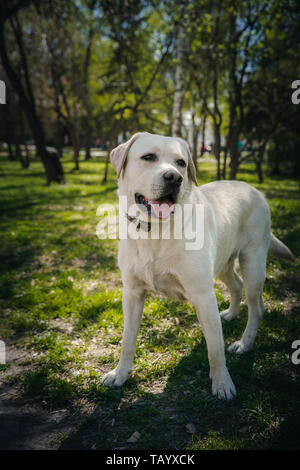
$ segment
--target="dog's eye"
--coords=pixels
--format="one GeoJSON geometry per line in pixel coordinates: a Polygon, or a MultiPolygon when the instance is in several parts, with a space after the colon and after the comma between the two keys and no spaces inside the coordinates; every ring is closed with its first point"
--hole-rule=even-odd
{"type": "Polygon", "coordinates": [[[184,160],[182,159],[180,159],[176,161],[177,165],[178,165],[182,167],[186,167],[186,164],[184,160]]]}
{"type": "Polygon", "coordinates": [[[155,161],[157,158],[158,157],[154,154],[148,154],[143,156],[140,158],[146,161],[155,161]]]}

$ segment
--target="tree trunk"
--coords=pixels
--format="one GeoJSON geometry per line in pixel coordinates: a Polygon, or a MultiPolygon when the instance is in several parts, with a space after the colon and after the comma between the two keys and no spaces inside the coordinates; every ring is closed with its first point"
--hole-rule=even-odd
{"type": "Polygon", "coordinates": [[[86,161],[91,160],[91,150],[90,152],[91,144],[91,135],[89,126],[87,120],[87,126],[85,140],[85,159],[86,161]]]}
{"type": "Polygon", "coordinates": [[[237,140],[237,105],[236,101],[237,83],[236,72],[237,64],[236,33],[236,13],[234,12],[229,15],[229,33],[230,41],[232,41],[232,46],[230,50],[229,85],[229,130],[227,138],[228,148],[230,156],[230,179],[236,179],[238,167],[239,161],[238,163],[237,140]]]}
{"type": "Polygon", "coordinates": [[[110,137],[108,147],[106,159],[105,164],[104,176],[102,182],[102,184],[106,184],[107,183],[108,175],[109,164],[110,158],[110,154],[114,146],[114,144],[115,136],[113,132],[113,137],[110,137]]]}
{"type": "Polygon", "coordinates": [[[230,178],[231,180],[235,180],[236,178],[239,164],[238,163],[238,156],[237,145],[235,141],[230,145],[230,178]]]}
{"type": "Polygon", "coordinates": [[[222,173],[222,179],[226,179],[227,165],[227,159],[228,151],[227,144],[224,152],[223,166],[222,173]]]}
{"type": "Polygon", "coordinates": [[[90,149],[90,145],[88,144],[86,144],[85,155],[85,160],[88,161],[92,159],[90,149]]]}
{"type": "Polygon", "coordinates": [[[24,157],[22,151],[22,147],[21,147],[19,139],[16,140],[16,146],[15,144],[16,150],[16,154],[17,158],[20,162],[23,169],[27,169],[29,166],[29,162],[28,158],[24,157]]]}
{"type": "Polygon", "coordinates": [[[29,152],[26,140],[26,137],[24,119],[22,111],[21,110],[21,115],[20,128],[21,136],[23,144],[21,152],[21,157],[23,162],[24,160],[24,163],[22,163],[23,168],[29,168],[30,163],[30,159],[29,152]],[[25,156],[24,158],[22,152],[23,148],[25,151],[25,156]]]}
{"type": "Polygon", "coordinates": [[[192,129],[193,137],[193,141],[192,156],[195,167],[197,170],[198,164],[197,160],[198,154],[198,141],[199,131],[199,127],[196,123],[195,118],[195,112],[193,112],[192,115],[192,125],[193,125],[192,129]]]}
{"type": "Polygon", "coordinates": [[[110,157],[110,153],[113,147],[113,146],[110,140],[108,147],[105,163],[104,176],[102,182],[102,184],[106,184],[107,183],[108,175],[109,165],[110,157]]]}
{"type": "Polygon", "coordinates": [[[57,125],[57,131],[56,146],[57,152],[59,159],[62,159],[63,157],[63,148],[64,144],[63,137],[63,132],[61,123],[58,120],[57,125]]]}
{"type": "Polygon", "coordinates": [[[24,144],[25,154],[25,162],[26,168],[28,168],[30,164],[30,157],[28,147],[26,142],[26,140],[24,144]]]}
{"type": "Polygon", "coordinates": [[[21,153],[20,144],[18,140],[16,140],[15,147],[15,152],[17,160],[20,161],[22,168],[24,168],[24,163],[23,165],[22,157],[21,153]]]}
{"type": "Polygon", "coordinates": [[[69,123],[69,131],[72,144],[74,157],[74,161],[75,165],[74,170],[77,171],[79,170],[79,147],[78,136],[75,128],[73,124],[71,123],[69,123]]]}
{"type": "Polygon", "coordinates": [[[228,136],[228,148],[230,155],[230,179],[235,180],[236,178],[237,173],[239,165],[239,157],[238,144],[238,140],[236,130],[232,128],[228,136]]]}
{"type": "MultiPolygon", "coordinates": [[[[84,84],[84,90],[83,101],[86,113],[85,124],[86,133],[85,138],[85,160],[87,161],[91,159],[91,154],[90,150],[91,142],[91,127],[90,123],[91,109],[90,97],[89,88],[89,73],[91,58],[92,45],[94,34],[94,26],[95,25],[91,24],[88,34],[88,40],[85,57],[83,68],[84,84]]],[[[91,11],[93,11],[96,2],[94,0],[90,5],[91,11]]]]}
{"type": "Polygon", "coordinates": [[[214,149],[215,157],[217,161],[217,179],[220,180],[221,178],[221,174],[220,155],[221,141],[220,130],[220,126],[216,123],[214,123],[214,149]]]}
{"type": "Polygon", "coordinates": [[[266,142],[264,143],[263,143],[259,149],[258,154],[255,160],[257,176],[258,176],[258,180],[260,184],[263,183],[264,179],[262,167],[264,156],[266,146],[266,142]]]}
{"type": "Polygon", "coordinates": [[[184,62],[186,47],[186,32],[184,26],[180,25],[178,30],[177,45],[176,56],[175,79],[175,86],[173,106],[172,119],[172,136],[182,137],[182,108],[185,90],[184,89],[184,79],[185,75],[184,66],[184,62]]]}
{"type": "Polygon", "coordinates": [[[237,175],[238,167],[238,165],[236,161],[234,160],[232,161],[231,159],[230,166],[230,178],[231,180],[235,180],[237,175]]]}
{"type": "MultiPolygon", "coordinates": [[[[29,108],[28,113],[28,117],[30,126],[34,139],[36,146],[36,153],[40,158],[42,162],[45,169],[47,180],[47,184],[51,184],[51,182],[63,183],[65,182],[63,168],[59,159],[58,155],[53,153],[49,153],[46,148],[46,141],[45,141],[43,125],[39,118],[34,114],[33,116],[29,108]]],[[[24,110],[26,114],[26,110],[24,109],[24,110]]]]}
{"type": "Polygon", "coordinates": [[[205,144],[206,126],[207,117],[207,113],[208,112],[204,111],[203,119],[201,125],[202,129],[201,130],[201,151],[200,155],[202,158],[204,154],[205,144]]]}
{"type": "MultiPolygon", "coordinates": [[[[42,161],[46,174],[48,184],[54,181],[60,183],[64,183],[64,174],[62,166],[58,158],[51,157],[47,152],[43,126],[42,122],[36,112],[34,98],[30,89],[28,93],[29,99],[27,97],[21,81],[12,66],[7,54],[6,43],[4,35],[4,25],[0,23],[0,57],[7,76],[12,86],[19,98],[20,103],[27,118],[36,146],[37,153],[42,161]]],[[[26,83],[30,86],[29,78],[27,69],[23,70],[27,76],[26,83]]]]}
{"type": "Polygon", "coordinates": [[[256,170],[258,177],[258,181],[260,184],[263,183],[264,179],[263,176],[262,165],[262,161],[258,160],[255,162],[256,166],[256,170]]]}
{"type": "MultiPolygon", "coordinates": [[[[109,139],[108,149],[106,158],[104,176],[102,182],[103,185],[107,182],[109,166],[110,158],[110,154],[115,145],[117,145],[118,141],[118,136],[121,130],[124,125],[123,119],[119,119],[115,124],[110,134],[109,139]]],[[[126,136],[124,136],[125,138],[126,140],[126,136]]]]}
{"type": "Polygon", "coordinates": [[[8,150],[9,160],[12,161],[16,160],[15,159],[15,157],[13,153],[12,146],[10,139],[9,138],[7,142],[8,150]]]}

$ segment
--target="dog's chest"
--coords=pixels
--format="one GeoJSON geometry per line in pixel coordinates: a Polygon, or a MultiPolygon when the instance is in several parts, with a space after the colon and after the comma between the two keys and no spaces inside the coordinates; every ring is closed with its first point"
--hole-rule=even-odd
{"type": "Polygon", "coordinates": [[[185,300],[185,290],[178,277],[172,263],[169,263],[167,257],[154,256],[149,253],[137,257],[135,261],[135,274],[140,280],[144,282],[146,289],[155,293],[159,293],[178,300],[185,300]]]}

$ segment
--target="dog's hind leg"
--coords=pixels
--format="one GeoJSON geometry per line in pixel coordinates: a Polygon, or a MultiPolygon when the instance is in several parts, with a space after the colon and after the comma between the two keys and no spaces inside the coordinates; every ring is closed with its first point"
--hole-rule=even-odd
{"type": "Polygon", "coordinates": [[[248,306],[248,319],[246,328],[240,340],[231,344],[228,350],[239,354],[247,351],[252,348],[257,332],[259,324],[262,319],[264,311],[263,298],[263,290],[265,278],[266,264],[267,249],[264,245],[259,248],[248,250],[240,255],[240,265],[244,282],[248,306]]]}
{"type": "Polygon", "coordinates": [[[237,316],[239,312],[240,303],[242,295],[242,288],[243,284],[241,279],[236,272],[234,266],[234,258],[228,264],[226,270],[220,273],[218,277],[225,283],[228,288],[230,292],[231,297],[230,304],[229,308],[221,312],[221,317],[226,320],[230,320],[237,316]]]}

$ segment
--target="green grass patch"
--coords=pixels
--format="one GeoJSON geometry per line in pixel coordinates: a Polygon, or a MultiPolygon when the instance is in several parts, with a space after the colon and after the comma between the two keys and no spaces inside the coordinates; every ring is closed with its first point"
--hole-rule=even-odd
{"type": "MultiPolygon", "coordinates": [[[[269,260],[264,294],[266,310],[253,351],[241,356],[227,354],[228,367],[238,390],[238,397],[230,403],[212,398],[206,345],[192,305],[147,295],[144,315],[138,340],[134,374],[120,390],[108,390],[101,385],[101,376],[116,365],[119,357],[123,323],[121,277],[117,265],[117,240],[98,240],[95,231],[100,218],[96,216],[97,207],[104,203],[117,203],[117,181],[111,168],[107,185],[102,184],[104,161],[96,158],[88,162],[80,162],[80,172],[72,172],[73,162],[67,153],[63,162],[66,173],[67,185],[46,187],[41,164],[33,159],[29,170],[21,170],[17,162],[9,162],[4,156],[0,157],[1,236],[0,253],[0,338],[26,352],[26,371],[14,377],[13,361],[0,366],[0,386],[17,385],[23,400],[41,405],[50,411],[66,407],[71,416],[74,411],[82,415],[81,423],[73,433],[59,436],[60,448],[134,449],[240,449],[299,448],[300,420],[299,367],[291,362],[292,342],[300,337],[299,302],[299,261],[293,264],[273,259],[269,260]],[[127,440],[136,430],[141,434],[136,444],[128,444],[127,440]],[[192,423],[195,430],[192,436],[186,426],[192,423]]],[[[298,182],[292,179],[266,177],[263,185],[258,185],[252,165],[243,165],[238,176],[266,193],[271,208],[273,232],[300,257],[300,208],[298,182]]],[[[242,305],[239,318],[223,323],[225,342],[230,343],[240,337],[247,321],[247,307],[242,305]]],[[[215,180],[215,165],[211,163],[199,164],[199,184],[215,180]]],[[[216,292],[220,311],[228,307],[229,294],[217,283],[216,292]]]]}

